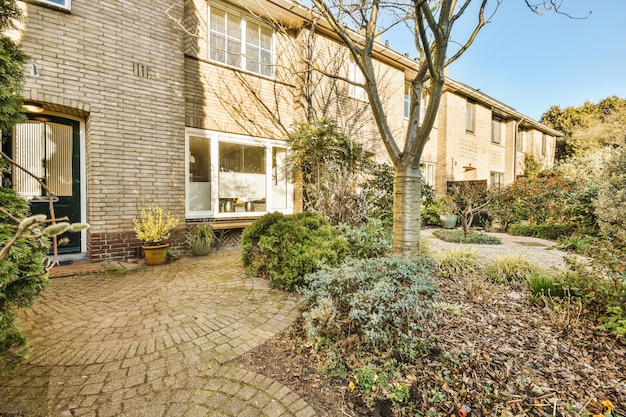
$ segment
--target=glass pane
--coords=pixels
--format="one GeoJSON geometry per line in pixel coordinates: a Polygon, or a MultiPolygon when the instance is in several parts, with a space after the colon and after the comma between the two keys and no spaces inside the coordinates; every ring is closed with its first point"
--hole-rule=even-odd
{"type": "Polygon", "coordinates": [[[231,13],[227,13],[228,24],[227,25],[227,35],[238,40],[241,40],[241,16],[231,13]]]}
{"type": "Polygon", "coordinates": [[[211,186],[210,182],[211,178],[210,173],[210,139],[195,137],[190,137],[189,142],[189,164],[188,168],[189,184],[188,197],[189,195],[189,211],[206,211],[211,209],[211,186]]]}
{"type": "Polygon", "coordinates": [[[60,196],[72,196],[72,186],[73,182],[72,173],[72,144],[73,142],[72,127],[68,125],[52,123],[46,124],[46,177],[48,186],[55,195],[60,196]]]}
{"type": "Polygon", "coordinates": [[[219,142],[219,162],[220,166],[218,190],[220,201],[220,211],[233,211],[237,212],[248,211],[265,211],[266,195],[265,152],[264,147],[246,145],[224,142],[219,142]]]}
{"type": "Polygon", "coordinates": [[[210,55],[210,59],[221,62],[226,63],[225,56],[225,38],[226,37],[214,34],[211,34],[210,55]]]}
{"type": "Polygon", "coordinates": [[[273,200],[271,209],[282,209],[287,208],[287,186],[288,182],[287,171],[287,152],[286,148],[272,148],[272,194],[273,200]]]}
{"type": "Polygon", "coordinates": [[[246,69],[250,71],[258,73],[259,71],[259,48],[249,45],[248,45],[246,53],[246,69]]]}
{"type": "Polygon", "coordinates": [[[226,21],[225,14],[224,10],[220,9],[216,7],[212,6],[210,21],[210,27],[211,31],[215,31],[225,35],[226,32],[226,21]]]}
{"type": "Polygon", "coordinates": [[[252,45],[259,46],[260,42],[259,35],[259,26],[256,24],[248,21],[247,24],[246,37],[246,41],[247,43],[252,45]]]}
{"type": "Polygon", "coordinates": [[[270,51],[272,50],[272,30],[268,28],[262,27],[261,28],[261,42],[260,46],[264,49],[266,49],[270,51]]]}
{"type": "Polygon", "coordinates": [[[241,55],[240,57],[241,49],[241,42],[229,39],[227,41],[227,47],[228,51],[227,58],[227,64],[232,66],[239,67],[241,66],[241,55]]]}
{"type": "MultiPolygon", "coordinates": [[[[42,137],[42,126],[41,122],[29,121],[24,123],[19,123],[15,125],[15,162],[35,175],[42,177],[44,176],[43,162],[44,158],[44,149],[42,137]]],[[[14,171],[14,188],[19,195],[27,199],[40,196],[42,192],[41,187],[37,181],[23,171],[15,168],[14,171]]]]}

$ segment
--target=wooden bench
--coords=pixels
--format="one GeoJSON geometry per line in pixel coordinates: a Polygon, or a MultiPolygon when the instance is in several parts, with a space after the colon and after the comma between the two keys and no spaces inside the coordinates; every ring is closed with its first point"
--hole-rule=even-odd
{"type": "Polygon", "coordinates": [[[235,229],[243,229],[255,222],[258,218],[248,218],[246,219],[228,219],[213,221],[209,222],[215,232],[216,239],[219,244],[222,245],[224,241],[224,238],[229,231],[235,229]]]}

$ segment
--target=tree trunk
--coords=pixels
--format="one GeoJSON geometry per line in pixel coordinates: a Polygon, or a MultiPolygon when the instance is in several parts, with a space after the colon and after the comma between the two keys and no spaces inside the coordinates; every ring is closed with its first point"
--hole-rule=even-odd
{"type": "Polygon", "coordinates": [[[421,188],[421,174],[419,168],[405,167],[396,167],[394,178],[394,215],[392,245],[393,253],[407,257],[415,257],[419,255],[420,243],[420,234],[421,188]]]}

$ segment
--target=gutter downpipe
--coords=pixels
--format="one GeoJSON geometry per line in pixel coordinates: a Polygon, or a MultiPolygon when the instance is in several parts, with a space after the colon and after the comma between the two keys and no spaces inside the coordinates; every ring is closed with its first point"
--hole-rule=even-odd
{"type": "Polygon", "coordinates": [[[515,122],[515,140],[513,152],[514,152],[513,178],[513,182],[515,182],[517,178],[517,152],[518,154],[517,146],[519,139],[520,141],[519,127],[524,120],[524,118],[520,118],[520,120],[515,122]]]}

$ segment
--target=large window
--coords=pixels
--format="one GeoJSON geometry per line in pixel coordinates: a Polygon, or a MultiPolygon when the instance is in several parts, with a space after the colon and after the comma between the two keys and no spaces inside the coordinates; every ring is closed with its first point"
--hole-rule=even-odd
{"type": "Polygon", "coordinates": [[[271,211],[293,209],[293,187],[288,179],[286,158],[288,150],[274,141],[235,135],[223,135],[213,132],[190,129],[187,135],[187,168],[188,173],[187,186],[187,214],[189,218],[212,217],[221,217],[255,215],[271,211]]]}
{"type": "Polygon", "coordinates": [[[501,129],[502,122],[501,124],[501,119],[497,117],[493,117],[492,120],[492,127],[491,142],[495,144],[501,144],[501,133],[502,127],[501,129]]]}
{"type": "MultiPolygon", "coordinates": [[[[365,78],[360,69],[354,60],[355,59],[350,59],[349,66],[349,80],[353,82],[361,84],[365,84],[365,78]]],[[[349,96],[352,97],[363,100],[367,100],[367,95],[365,89],[356,85],[350,84],[349,89],[349,96]]]]}
{"type": "Polygon", "coordinates": [[[467,99],[466,106],[466,132],[469,133],[474,133],[475,129],[475,102],[468,100],[467,99]]]}
{"type": "Polygon", "coordinates": [[[270,26],[264,24],[259,20],[245,14],[235,9],[229,8],[219,4],[210,3],[210,12],[209,59],[231,66],[270,77],[274,75],[273,68],[274,58],[273,31],[270,26]]]}

